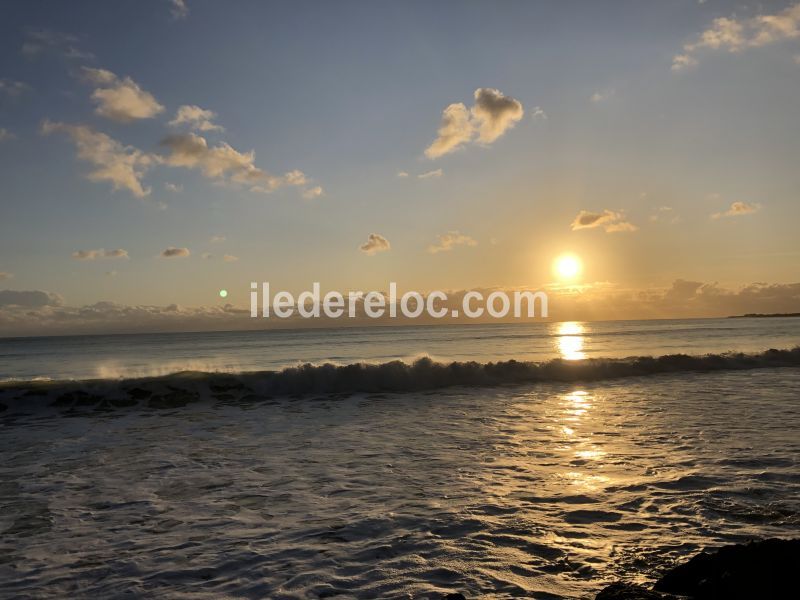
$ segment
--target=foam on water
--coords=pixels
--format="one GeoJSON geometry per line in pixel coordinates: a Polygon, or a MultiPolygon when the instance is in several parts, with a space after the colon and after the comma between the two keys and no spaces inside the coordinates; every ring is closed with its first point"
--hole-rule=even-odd
{"type": "MultiPolygon", "coordinates": [[[[196,373],[157,379],[163,410],[142,406],[108,411],[76,395],[68,411],[0,414],[0,597],[96,598],[100,597],[241,598],[432,598],[457,590],[469,597],[589,598],[610,579],[651,580],[660,568],[701,548],[758,537],[795,535],[800,522],[800,398],[800,370],[792,367],[704,372],[684,371],[585,383],[543,381],[477,389],[464,387],[400,393],[322,394],[303,398],[246,396],[215,382],[238,381],[196,373]],[[193,380],[217,397],[180,406],[181,390],[193,380]]],[[[726,363],[752,365],[768,359],[750,357],[726,363]]],[[[303,368],[286,377],[309,381],[303,368]]],[[[717,357],[706,364],[725,364],[717,357]]]]}

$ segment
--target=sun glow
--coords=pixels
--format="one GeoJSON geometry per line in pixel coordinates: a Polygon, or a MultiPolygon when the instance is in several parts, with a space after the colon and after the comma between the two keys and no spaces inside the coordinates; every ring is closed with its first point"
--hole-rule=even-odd
{"type": "Polygon", "coordinates": [[[558,257],[554,262],[554,271],[559,280],[572,280],[577,278],[580,274],[582,270],[582,263],[579,257],[571,254],[565,254],[558,257]]]}

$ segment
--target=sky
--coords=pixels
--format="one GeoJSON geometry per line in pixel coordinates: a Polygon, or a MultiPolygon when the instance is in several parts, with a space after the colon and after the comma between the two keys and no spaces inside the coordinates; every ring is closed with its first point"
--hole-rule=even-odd
{"type": "Polygon", "coordinates": [[[245,327],[251,280],[297,293],[318,281],[328,290],[385,290],[391,280],[404,290],[549,289],[554,318],[636,318],[800,311],[800,242],[796,232],[800,216],[800,3],[723,1],[503,2],[220,2],[189,0],[47,2],[11,0],[0,6],[0,335],[177,328],[245,327]],[[583,268],[577,280],[560,282],[551,265],[564,252],[579,256],[583,268]]]}

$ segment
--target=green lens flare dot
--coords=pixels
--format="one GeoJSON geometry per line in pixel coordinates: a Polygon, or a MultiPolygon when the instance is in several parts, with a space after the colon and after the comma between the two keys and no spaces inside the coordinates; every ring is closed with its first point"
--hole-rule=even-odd
{"type": "Polygon", "coordinates": [[[226,298],[228,294],[228,291],[224,289],[221,289],[219,292],[219,296],[223,298],[226,298]]]}

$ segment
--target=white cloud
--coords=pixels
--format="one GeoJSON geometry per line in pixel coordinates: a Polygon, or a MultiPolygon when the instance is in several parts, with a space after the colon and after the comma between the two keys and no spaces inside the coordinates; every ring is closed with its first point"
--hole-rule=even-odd
{"type": "Polygon", "coordinates": [[[443,171],[440,167],[439,169],[437,169],[422,173],[416,176],[420,179],[435,178],[443,177],[443,171]]]}
{"type": "Polygon", "coordinates": [[[540,121],[547,120],[548,117],[544,110],[539,106],[534,106],[531,112],[531,116],[532,120],[536,121],[540,121]]]}
{"type": "Polygon", "coordinates": [[[84,250],[80,250],[72,253],[72,257],[79,260],[113,259],[129,258],[128,252],[121,248],[109,250],[104,249],[100,249],[84,250]]]}
{"type": "Polygon", "coordinates": [[[463,103],[454,103],[445,108],[437,137],[425,151],[425,155],[432,160],[453,151],[472,139],[474,132],[474,127],[468,110],[463,103]]]}
{"type": "Polygon", "coordinates": [[[638,229],[635,225],[625,220],[625,215],[620,212],[605,210],[599,213],[581,210],[570,225],[573,231],[584,229],[589,229],[602,227],[607,233],[624,232],[632,232],[638,229]]]}
{"type": "Polygon", "coordinates": [[[600,103],[608,100],[614,96],[615,92],[613,89],[603,90],[594,92],[590,97],[590,101],[594,103],[600,103]]]}
{"type": "Polygon", "coordinates": [[[447,233],[438,235],[438,241],[428,247],[428,252],[433,254],[437,253],[450,251],[457,246],[477,246],[477,241],[472,238],[457,231],[451,231],[447,233]]]}
{"type": "Polygon", "coordinates": [[[302,196],[306,199],[311,199],[321,197],[324,193],[324,189],[320,186],[314,186],[303,191],[302,196]]]}
{"type": "Polygon", "coordinates": [[[175,193],[179,193],[183,192],[183,185],[181,184],[176,184],[169,182],[168,182],[164,184],[164,186],[167,191],[170,191],[175,193]]]}
{"type": "Polygon", "coordinates": [[[205,260],[209,260],[213,258],[213,254],[208,252],[205,252],[201,254],[201,258],[205,260]]]}
{"type": "Polygon", "coordinates": [[[396,175],[399,178],[407,178],[409,175],[409,173],[405,171],[398,171],[396,175]]]}
{"type": "Polygon", "coordinates": [[[94,165],[96,169],[88,174],[87,178],[92,181],[110,181],[115,190],[126,189],[137,197],[144,197],[150,193],[150,188],[143,187],[141,180],[147,169],[158,161],[158,157],[148,154],[129,146],[125,146],[107,135],[82,125],[73,125],[45,120],[42,124],[41,131],[46,135],[56,132],[66,133],[76,146],[78,158],[94,165]]]}
{"type": "Polygon", "coordinates": [[[697,65],[698,61],[695,55],[702,49],[721,50],[736,53],[749,48],[759,47],[789,39],[800,38],[800,3],[796,3],[779,12],[772,14],[760,14],[751,18],[741,19],[735,17],[721,17],[714,19],[709,27],[700,34],[695,41],[685,44],[682,52],[673,57],[672,70],[677,71],[697,65]]]}
{"type": "Polygon", "coordinates": [[[190,129],[203,132],[210,131],[224,131],[223,127],[212,122],[218,116],[213,111],[204,109],[195,105],[182,105],[179,108],[174,119],[168,123],[172,126],[188,125],[190,129]]]}
{"type": "Polygon", "coordinates": [[[10,141],[16,138],[16,136],[15,135],[4,128],[0,128],[0,142],[9,141],[10,141]]]}
{"type": "Polygon", "coordinates": [[[191,254],[188,248],[182,247],[178,247],[170,246],[161,252],[161,257],[166,258],[187,257],[191,254]]]}
{"type": "Polygon", "coordinates": [[[208,178],[244,185],[254,192],[271,192],[283,186],[303,186],[309,181],[301,170],[288,171],[284,176],[275,176],[254,165],[255,155],[254,151],[240,153],[224,141],[214,146],[209,146],[206,139],[193,133],[169,135],[160,143],[169,149],[171,153],[163,160],[167,165],[200,170],[202,174],[208,178]]]}
{"type": "Polygon", "coordinates": [[[727,217],[736,217],[751,214],[757,212],[762,208],[760,204],[756,203],[749,203],[738,201],[732,203],[726,211],[715,213],[711,215],[713,219],[717,219],[727,217]]]}
{"type": "Polygon", "coordinates": [[[223,260],[226,262],[234,262],[240,260],[237,256],[229,254],[225,254],[224,256],[223,254],[223,260]]]}
{"type": "Polygon", "coordinates": [[[210,239],[211,244],[212,243],[220,243],[226,241],[226,236],[222,235],[213,235],[210,239]]]}
{"type": "Polygon", "coordinates": [[[426,158],[434,159],[454,151],[477,138],[478,143],[491,144],[523,117],[524,111],[522,104],[517,100],[493,88],[477,88],[474,93],[475,103],[470,110],[462,103],[452,103],[444,109],[437,137],[425,151],[426,158]]]}
{"type": "Polygon", "coordinates": [[[109,70],[83,67],[82,72],[85,81],[97,86],[91,97],[97,106],[95,110],[96,114],[119,122],[126,123],[136,120],[152,118],[165,110],[149,92],[144,91],[129,76],[121,79],[109,70]]]}
{"type": "Polygon", "coordinates": [[[182,19],[188,16],[189,10],[186,0],[168,0],[171,5],[171,14],[174,19],[182,19]]]}
{"type": "Polygon", "coordinates": [[[380,252],[384,252],[391,249],[390,243],[386,238],[379,234],[375,233],[370,233],[366,242],[358,247],[363,252],[369,255],[373,255],[380,252]]]}

